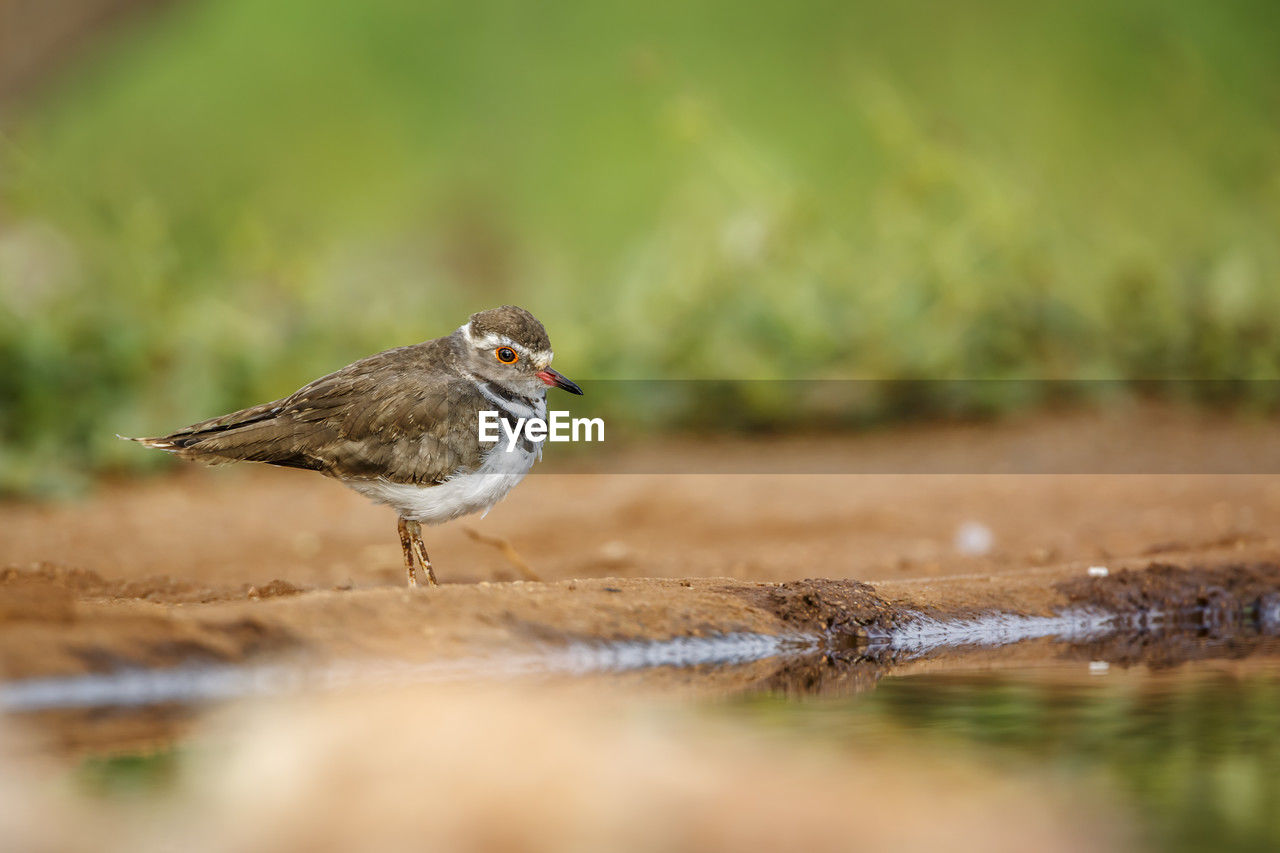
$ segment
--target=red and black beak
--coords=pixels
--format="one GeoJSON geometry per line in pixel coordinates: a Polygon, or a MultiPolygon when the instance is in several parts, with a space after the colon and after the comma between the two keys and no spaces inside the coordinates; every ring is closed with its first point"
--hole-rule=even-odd
{"type": "Polygon", "coordinates": [[[547,369],[540,371],[536,374],[539,378],[549,386],[560,388],[577,395],[582,395],[583,391],[579,386],[558,372],[548,367],[547,369]]]}

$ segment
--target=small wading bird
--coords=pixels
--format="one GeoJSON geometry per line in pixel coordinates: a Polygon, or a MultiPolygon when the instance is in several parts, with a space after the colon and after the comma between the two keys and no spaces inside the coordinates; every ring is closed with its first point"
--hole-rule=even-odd
{"type": "Polygon", "coordinates": [[[545,327],[528,312],[512,305],[472,314],[468,322],[448,336],[372,355],[309,384],[285,398],[204,421],[162,437],[129,439],[189,459],[212,464],[247,461],[318,471],[397,511],[399,532],[410,586],[416,586],[415,559],[433,586],[437,581],[421,536],[421,524],[437,524],[493,507],[523,478],[540,455],[542,446],[524,437],[509,451],[504,443],[481,443],[478,428],[480,410],[496,411],[510,425],[522,418],[546,419],[546,392],[549,385],[582,395],[582,389],[549,366],[553,355],[545,327]]]}

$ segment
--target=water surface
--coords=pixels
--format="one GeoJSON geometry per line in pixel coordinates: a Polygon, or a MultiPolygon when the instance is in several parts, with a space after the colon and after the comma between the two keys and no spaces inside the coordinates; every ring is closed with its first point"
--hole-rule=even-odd
{"type": "Polygon", "coordinates": [[[1242,660],[1212,660],[1169,666],[1139,664],[1127,667],[1100,661],[1063,662],[1024,668],[949,673],[887,674],[871,689],[843,696],[804,697],[775,694],[741,697],[729,703],[732,713],[768,729],[782,728],[807,740],[898,749],[907,744],[930,751],[967,753],[1010,770],[1032,769],[1112,799],[1137,816],[1146,840],[1154,850],[1280,850],[1280,653],[1269,646],[1242,660]]]}

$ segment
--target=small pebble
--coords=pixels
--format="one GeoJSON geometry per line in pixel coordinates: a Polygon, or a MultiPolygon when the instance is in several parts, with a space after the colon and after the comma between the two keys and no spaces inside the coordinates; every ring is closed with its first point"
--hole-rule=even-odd
{"type": "Polygon", "coordinates": [[[1106,577],[1110,574],[1108,568],[1103,566],[1092,566],[1088,568],[1088,575],[1091,577],[1106,577]]]}
{"type": "Polygon", "coordinates": [[[994,534],[986,525],[973,521],[969,521],[960,525],[955,534],[953,543],[955,550],[964,555],[973,556],[980,556],[988,553],[993,549],[995,538],[994,534]]]}
{"type": "Polygon", "coordinates": [[[631,555],[630,549],[625,542],[613,540],[605,543],[600,549],[600,555],[602,559],[612,562],[621,562],[627,560],[631,555]]]}

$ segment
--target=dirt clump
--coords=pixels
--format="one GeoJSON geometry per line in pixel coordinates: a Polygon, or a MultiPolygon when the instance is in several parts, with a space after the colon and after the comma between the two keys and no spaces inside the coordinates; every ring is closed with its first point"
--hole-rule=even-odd
{"type": "Polygon", "coordinates": [[[1182,567],[1166,563],[1154,563],[1139,571],[1126,569],[1104,577],[1085,577],[1061,583],[1056,586],[1071,605],[1129,614],[1161,614],[1166,618],[1190,618],[1207,627],[1234,625],[1253,620],[1266,621],[1276,608],[1277,592],[1280,588],[1280,564],[1272,562],[1234,563],[1212,568],[1198,565],[1182,567]]]}
{"type": "Polygon", "coordinates": [[[773,614],[782,624],[801,634],[831,638],[867,640],[884,635],[894,619],[894,607],[869,584],[858,581],[817,578],[783,583],[775,585],[727,588],[756,607],[773,614]]]}

